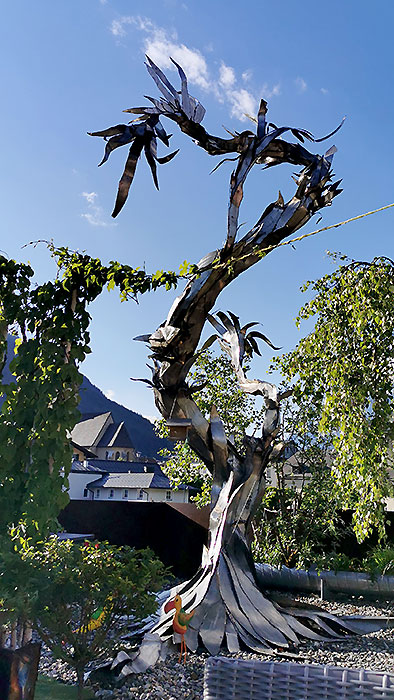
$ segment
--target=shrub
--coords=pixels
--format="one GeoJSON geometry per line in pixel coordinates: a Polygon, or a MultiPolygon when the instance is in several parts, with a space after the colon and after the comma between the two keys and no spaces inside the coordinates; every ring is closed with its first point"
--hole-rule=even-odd
{"type": "Polygon", "coordinates": [[[157,606],[155,592],[162,586],[166,572],[162,564],[149,549],[137,551],[125,546],[117,547],[105,543],[89,542],[74,545],[70,540],[60,541],[54,535],[46,541],[34,546],[24,540],[13,553],[13,576],[7,576],[5,602],[10,609],[13,605],[16,614],[22,611],[17,609],[24,604],[34,627],[55,656],[69,663],[76,670],[78,681],[78,697],[82,697],[84,669],[88,663],[119,646],[119,639],[130,617],[138,621],[155,612],[157,606]]]}

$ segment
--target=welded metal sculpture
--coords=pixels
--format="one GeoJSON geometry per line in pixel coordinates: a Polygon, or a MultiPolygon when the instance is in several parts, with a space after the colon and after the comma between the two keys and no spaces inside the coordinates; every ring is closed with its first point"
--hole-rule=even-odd
{"type": "MultiPolygon", "coordinates": [[[[232,652],[238,651],[241,643],[251,650],[263,651],[273,647],[289,648],[297,644],[300,638],[319,640],[333,638],[355,631],[351,625],[327,613],[296,609],[285,609],[270,600],[259,587],[250,550],[251,536],[251,520],[259,504],[265,488],[265,471],[270,459],[284,447],[276,444],[281,397],[275,386],[267,382],[247,379],[243,367],[245,352],[258,352],[257,339],[269,342],[260,332],[249,330],[254,324],[242,327],[234,314],[211,313],[221,291],[238,276],[265,256],[273,247],[305,224],[340,193],[339,182],[332,183],[331,161],[336,148],[332,147],[324,156],[312,154],[301,145],[278,138],[288,131],[299,141],[321,141],[302,129],[276,126],[266,121],[267,103],[262,99],[256,121],[256,133],[244,131],[225,139],[208,134],[201,124],[205,111],[200,102],[189,94],[186,77],[181,67],[176,64],[181,80],[181,91],[177,91],[158,67],[148,57],[146,67],[163,96],[159,99],[148,98],[154,106],[133,108],[124,111],[141,116],[129,126],[121,125],[92,134],[109,138],[105,159],[113,149],[125,143],[131,143],[128,159],[121,179],[113,216],[118,214],[126,200],[143,147],[156,184],[156,159],[163,163],[171,158],[157,159],[157,137],[167,145],[169,139],[160,122],[160,117],[166,117],[177,123],[179,128],[212,156],[235,154],[236,167],[231,176],[226,241],[222,248],[206,255],[198,264],[198,271],[172,306],[166,320],[154,333],[137,338],[148,343],[153,357],[153,376],[150,382],[158,409],[165,418],[190,420],[187,441],[213,475],[213,482],[208,547],[204,553],[201,567],[192,579],[171,590],[166,596],[181,595],[185,613],[196,610],[185,635],[187,649],[195,651],[200,643],[212,654],[218,653],[222,644],[232,652]],[[214,406],[208,421],[192,399],[196,388],[187,384],[187,376],[197,356],[201,333],[207,320],[212,324],[223,347],[229,353],[241,390],[264,398],[266,409],[260,437],[244,437],[245,452],[242,456],[225,434],[222,422],[214,406]],[[245,180],[254,165],[269,167],[289,162],[300,167],[293,198],[285,202],[280,192],[277,200],[267,206],[254,226],[241,237],[237,238],[239,212],[245,180]]],[[[147,625],[146,645],[155,650],[153,656],[143,647],[131,670],[144,666],[143,659],[158,657],[157,639],[170,639],[172,632],[172,613],[166,613],[162,605],[157,623],[147,625]]]]}

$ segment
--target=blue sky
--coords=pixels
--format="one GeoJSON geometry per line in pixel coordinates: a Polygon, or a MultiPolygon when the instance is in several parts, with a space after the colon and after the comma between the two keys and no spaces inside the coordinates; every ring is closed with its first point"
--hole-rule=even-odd
{"type": "MultiPolygon", "coordinates": [[[[102,168],[96,168],[103,154],[103,142],[86,134],[126,120],[121,110],[146,103],[142,95],[158,93],[143,64],[145,51],[176,81],[168,56],[173,56],[187,71],[191,91],[208,109],[203,123],[210,133],[226,136],[222,125],[239,130],[252,126],[243,113],[254,111],[261,96],[269,101],[269,118],[278,125],[288,124],[305,128],[320,136],[332,130],[346,113],[345,127],[320,149],[335,143],[339,150],[333,161],[336,175],[343,178],[344,193],[323,214],[321,225],[328,225],[394,201],[393,153],[393,47],[394,5],[387,0],[374,2],[333,0],[329,3],[280,1],[276,3],[252,0],[248,3],[193,0],[43,0],[33,3],[26,0],[4,4],[1,12],[2,156],[1,181],[3,230],[0,248],[13,258],[32,261],[39,282],[55,272],[44,246],[22,248],[29,241],[47,238],[106,260],[114,259],[149,270],[176,269],[184,259],[193,262],[220,245],[225,236],[229,163],[210,176],[216,161],[175,130],[170,149],[181,148],[177,158],[159,169],[160,193],[154,189],[146,163],[141,161],[127,204],[115,222],[110,217],[127,150],[119,148],[102,168]]],[[[326,250],[341,251],[357,259],[370,259],[376,255],[394,256],[393,233],[394,209],[375,216],[276,251],[230,286],[219,300],[221,310],[231,309],[244,321],[262,321],[265,332],[275,344],[289,350],[300,337],[293,320],[303,300],[299,285],[332,269],[326,250]]],[[[146,348],[131,338],[154,330],[165,317],[175,293],[158,292],[141,298],[140,304],[121,304],[115,294],[106,294],[92,306],[92,351],[82,370],[112,398],[147,416],[156,414],[152,397],[146,386],[129,381],[129,377],[148,377],[146,348]]],[[[292,194],[291,167],[264,172],[256,167],[247,183],[240,220],[252,225],[268,203],[276,199],[278,187],[286,197],[292,194]]],[[[271,353],[267,350],[253,366],[253,375],[264,377],[271,353]]],[[[313,221],[303,232],[315,229],[313,221]]]]}

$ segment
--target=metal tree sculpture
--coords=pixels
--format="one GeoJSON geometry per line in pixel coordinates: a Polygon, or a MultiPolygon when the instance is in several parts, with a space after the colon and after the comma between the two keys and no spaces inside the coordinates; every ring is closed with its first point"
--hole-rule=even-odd
{"type": "MultiPolygon", "coordinates": [[[[210,314],[221,291],[238,276],[265,256],[274,246],[304,225],[319,210],[331,204],[334,197],[340,193],[339,182],[332,183],[331,161],[336,148],[332,148],[323,156],[312,154],[301,145],[278,138],[288,130],[299,140],[321,141],[305,130],[288,127],[278,127],[266,121],[267,103],[261,99],[255,134],[248,130],[225,139],[210,135],[201,124],[205,111],[201,103],[189,94],[186,77],[181,67],[176,64],[181,80],[181,92],[177,91],[158,67],[148,57],[146,67],[163,96],[159,99],[148,98],[154,106],[129,109],[125,112],[141,115],[130,125],[121,125],[91,134],[110,138],[106,146],[106,158],[113,149],[126,143],[132,143],[120,183],[113,216],[118,214],[126,200],[143,147],[157,186],[156,160],[162,163],[174,156],[158,159],[156,136],[168,146],[168,137],[160,122],[160,116],[168,117],[210,155],[226,155],[235,152],[236,167],[231,176],[226,241],[222,248],[209,254],[198,263],[198,271],[172,306],[166,320],[153,334],[137,338],[149,343],[154,363],[151,385],[158,409],[165,418],[186,419],[190,422],[188,442],[213,475],[213,480],[208,547],[204,553],[201,567],[193,578],[169,592],[168,596],[181,595],[185,611],[196,609],[185,636],[186,646],[194,652],[200,642],[214,655],[224,643],[230,651],[238,651],[240,642],[251,650],[263,651],[276,646],[286,648],[296,645],[302,637],[317,640],[331,638],[353,631],[352,626],[329,614],[297,609],[286,609],[269,600],[259,587],[258,572],[254,566],[251,554],[251,522],[265,488],[265,471],[270,459],[280,447],[274,443],[278,432],[280,396],[273,384],[247,378],[242,367],[245,349],[257,351],[256,338],[269,340],[256,331],[246,334],[252,323],[241,328],[237,317],[232,314],[210,314]],[[192,397],[194,388],[187,383],[187,375],[195,360],[202,330],[207,320],[212,323],[233,364],[240,387],[245,392],[263,397],[267,409],[260,437],[244,436],[245,454],[241,455],[227,438],[220,418],[213,406],[209,422],[201,413],[192,397]],[[291,163],[301,167],[294,196],[286,203],[280,193],[277,200],[267,206],[254,226],[237,241],[239,211],[245,180],[254,165],[274,166],[282,163],[291,163]]],[[[172,617],[162,606],[158,620],[147,629],[166,640],[172,634],[172,617]]]]}

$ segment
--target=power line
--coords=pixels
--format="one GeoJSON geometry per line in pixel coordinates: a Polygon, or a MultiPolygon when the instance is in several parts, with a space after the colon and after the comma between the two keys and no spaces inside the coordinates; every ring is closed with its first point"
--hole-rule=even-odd
{"type": "Polygon", "coordinates": [[[394,203],[392,203],[379,208],[359,215],[348,219],[338,223],[330,225],[302,235],[287,241],[283,241],[277,244],[272,245],[265,248],[261,250],[262,254],[266,252],[277,248],[278,247],[288,245],[327,230],[339,227],[346,224],[363,218],[368,216],[390,208],[394,207],[394,203]]]}

